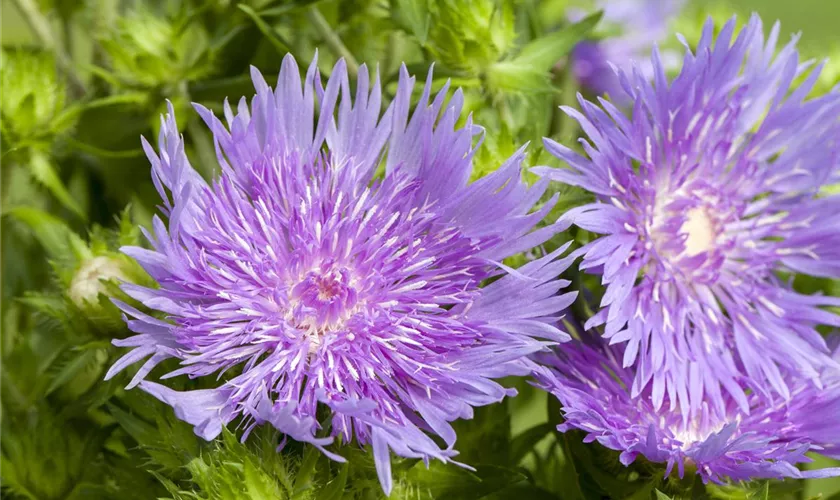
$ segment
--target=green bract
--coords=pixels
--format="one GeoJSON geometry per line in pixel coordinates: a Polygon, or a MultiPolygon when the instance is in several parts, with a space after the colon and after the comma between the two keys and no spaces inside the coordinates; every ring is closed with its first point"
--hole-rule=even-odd
{"type": "Polygon", "coordinates": [[[42,141],[46,142],[56,135],[69,129],[73,124],[73,118],[63,114],[67,97],[66,87],[57,74],[55,62],[52,56],[46,53],[21,50],[10,50],[3,48],[0,63],[0,73],[2,80],[2,91],[0,95],[0,129],[5,150],[42,141]]]}
{"type": "Polygon", "coordinates": [[[493,63],[497,61],[513,47],[516,36],[513,12],[513,3],[507,0],[496,1],[492,0],[447,0],[440,2],[431,2],[423,0],[398,0],[399,9],[396,10],[397,20],[411,32],[429,54],[431,59],[439,62],[446,67],[473,76],[479,76],[493,63]]]}
{"type": "Polygon", "coordinates": [[[208,75],[213,71],[213,54],[211,50],[207,31],[201,24],[184,19],[160,16],[145,8],[140,8],[118,19],[115,28],[103,37],[99,41],[109,58],[113,71],[113,75],[121,84],[131,87],[176,87],[180,82],[196,80],[208,75]]]}

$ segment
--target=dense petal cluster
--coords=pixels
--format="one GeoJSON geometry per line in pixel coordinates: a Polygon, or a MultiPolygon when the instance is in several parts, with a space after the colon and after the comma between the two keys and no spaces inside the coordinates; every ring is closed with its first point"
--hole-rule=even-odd
{"type": "MultiPolygon", "coordinates": [[[[601,40],[589,40],[578,43],[571,52],[570,58],[571,70],[580,84],[588,90],[597,94],[609,94],[612,99],[623,103],[627,101],[613,67],[617,67],[630,71],[634,61],[647,78],[653,76],[653,67],[649,62],[649,54],[654,45],[669,35],[668,24],[678,15],[685,5],[686,0],[598,0],[595,7],[603,12],[602,24],[619,33],[601,40]]],[[[677,66],[679,62],[679,55],[666,50],[663,56],[666,69],[677,66]]],[[[582,17],[584,12],[573,9],[572,21],[582,17]]]]}
{"type": "Polygon", "coordinates": [[[632,74],[618,72],[623,87],[634,103],[630,117],[603,99],[600,107],[581,98],[582,113],[566,108],[580,123],[589,140],[581,140],[586,157],[547,139],[547,148],[570,166],[566,169],[541,168],[539,172],[550,178],[585,188],[596,195],[596,202],[570,210],[564,217],[581,228],[602,235],[584,247],[581,269],[600,275],[606,289],[599,312],[588,321],[586,329],[603,325],[603,335],[613,344],[623,343],[621,366],[634,366],[629,386],[633,399],[648,393],[653,410],[659,411],[666,401],[687,420],[709,412],[725,420],[732,402],[746,415],[757,398],[790,400],[796,394],[788,376],[806,379],[819,388],[823,367],[837,366],[816,326],[840,326],[840,317],[822,307],[840,305],[840,298],[798,294],[786,278],[794,273],[840,278],[840,197],[821,194],[823,185],[837,180],[840,131],[840,94],[805,99],[820,71],[799,63],[794,40],[774,55],[780,27],[776,25],[765,42],[761,21],[755,15],[733,41],[734,20],[725,25],[714,43],[712,22],[707,23],[695,53],[687,49],[680,74],[669,82],[655,50],[652,59],[656,72],[652,83],[636,69],[632,74]]]}
{"type": "MultiPolygon", "coordinates": [[[[557,397],[563,406],[564,423],[557,427],[562,431],[581,429],[586,433],[585,442],[596,442],[621,452],[620,461],[627,466],[640,455],[651,461],[667,463],[666,476],[676,467],[679,477],[683,476],[688,466],[706,481],[745,480],[761,478],[816,478],[840,475],[840,468],[801,471],[795,465],[812,461],[805,453],[816,452],[840,459],[840,422],[830,416],[840,414],[840,370],[827,368],[820,374],[824,388],[819,388],[806,379],[789,377],[791,397],[788,401],[771,401],[755,393],[745,396],[748,411],[742,410],[740,402],[728,394],[723,396],[724,414],[719,415],[705,402],[694,416],[676,412],[673,406],[655,408],[650,387],[637,397],[632,397],[629,390],[636,375],[634,368],[625,367],[621,361],[625,347],[621,345],[608,345],[604,340],[585,336],[583,341],[576,340],[558,349],[557,355],[540,353],[536,357],[545,365],[536,372],[537,384],[557,397]]],[[[833,354],[840,362],[840,347],[833,354]]]]}
{"type": "Polygon", "coordinates": [[[144,141],[168,225],[156,216],[149,239],[154,249],[126,248],[161,286],[156,290],[126,284],[123,290],[150,309],[166,314],[164,321],[120,302],[134,336],[114,343],[133,349],[113,366],[108,377],[148,357],[131,382],[168,404],[204,438],[213,439],[229,421],[239,418],[249,428],[267,422],[291,437],[323,448],[336,436],[372,446],[383,489],[391,490],[390,450],[404,457],[451,459],[456,436],[450,421],[472,417],[472,407],[497,402],[513,392],[492,379],[527,372],[527,356],[570,337],[555,327],[557,316],[575,297],[558,293],[569,283],[556,278],[569,262],[557,251],[512,270],[500,262],[544,242],[557,231],[553,226],[535,229],[555,200],[532,212],[546,189],[547,181],[528,187],[521,179],[522,150],[492,174],[469,183],[478,128],[469,119],[458,128],[463,98],[459,90],[447,102],[447,88],[431,98],[431,75],[412,114],[409,109],[414,81],[403,67],[395,97],[383,114],[380,79],[371,82],[366,67],[360,68],[353,96],[344,62],[338,62],[324,88],[314,61],[302,81],[295,60],[286,57],[274,91],[256,70],[251,71],[257,93],[249,105],[243,97],[236,110],[225,104],[226,125],[201,105],[195,107],[213,133],[222,174],[209,185],[190,166],[172,112],[162,121],[158,154],[144,141]],[[153,367],[169,357],[180,360],[180,367],[163,378],[181,375],[219,379],[217,388],[179,392],[145,379],[153,367]],[[320,435],[316,408],[327,407],[331,417],[330,436],[320,435]],[[436,433],[447,444],[444,449],[424,431],[436,433]]]}

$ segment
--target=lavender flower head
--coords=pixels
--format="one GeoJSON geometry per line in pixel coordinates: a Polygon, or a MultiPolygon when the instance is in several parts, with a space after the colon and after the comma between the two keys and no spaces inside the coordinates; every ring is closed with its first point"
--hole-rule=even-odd
{"type": "Polygon", "coordinates": [[[571,167],[567,169],[539,168],[539,174],[595,192],[597,201],[568,211],[563,218],[601,236],[582,248],[582,269],[599,275],[606,288],[599,312],[585,324],[587,329],[603,325],[603,335],[612,344],[625,344],[620,365],[631,368],[630,398],[649,397],[652,410],[659,412],[665,402],[689,420],[707,411],[720,421],[732,414],[731,403],[748,415],[755,399],[790,401],[796,393],[787,376],[806,379],[819,388],[824,367],[838,367],[816,327],[821,325],[840,326],[840,317],[822,307],[840,305],[840,298],[797,294],[785,277],[797,273],[840,279],[840,196],[819,195],[821,187],[839,179],[840,94],[805,99],[820,72],[798,62],[794,39],[774,57],[779,30],[777,23],[765,43],[761,20],[754,15],[730,46],[736,22],[726,23],[714,44],[712,22],[706,24],[695,55],[687,50],[680,75],[669,82],[654,50],[655,84],[648,81],[637,68],[631,75],[620,71],[621,84],[633,103],[632,117],[627,117],[608,101],[599,99],[601,107],[580,98],[582,112],[566,109],[580,124],[591,141],[581,140],[586,157],[548,139],[545,146],[571,167]],[[799,88],[792,88],[794,79],[805,79],[799,88]],[[747,397],[745,386],[756,395],[747,397]]]}
{"type": "Polygon", "coordinates": [[[403,457],[451,460],[456,436],[450,421],[472,417],[473,407],[494,403],[513,393],[492,379],[529,371],[526,356],[570,337],[555,327],[556,317],[575,297],[557,293],[569,283],[555,278],[568,264],[557,251],[512,270],[500,263],[502,259],[541,244],[557,231],[555,227],[534,228],[556,201],[531,211],[546,189],[547,180],[529,188],[521,179],[522,149],[495,172],[469,184],[478,127],[469,119],[458,129],[463,96],[458,90],[447,103],[445,87],[430,103],[431,74],[413,114],[409,108],[414,81],[403,67],[395,97],[383,115],[380,79],[370,82],[367,68],[360,67],[354,98],[343,60],[336,65],[324,89],[314,61],[302,82],[294,58],[286,56],[274,91],[256,69],[251,71],[257,93],[249,105],[243,97],[235,111],[225,103],[226,126],[204,107],[194,106],[214,135],[221,175],[209,186],[189,164],[172,112],[162,121],[158,154],[143,140],[169,227],[157,216],[149,240],[155,249],[125,248],[160,284],[159,290],[125,284],[127,294],[167,317],[163,321],[120,302],[134,336],[114,343],[133,349],[110,368],[107,378],[142,359],[149,358],[130,382],[168,404],[205,439],[214,439],[225,425],[238,417],[248,430],[266,422],[296,440],[312,443],[336,460],[344,459],[323,449],[337,436],[371,446],[384,491],[391,490],[390,450],[403,457]],[[178,392],[144,378],[167,357],[179,359],[181,367],[165,376],[213,377],[217,388],[178,392]],[[330,435],[322,435],[315,412],[319,405],[330,410],[330,435]],[[447,446],[442,449],[424,430],[440,436],[447,446]]]}
{"type": "MultiPolygon", "coordinates": [[[[603,11],[602,24],[619,33],[597,41],[584,41],[577,44],[570,55],[571,70],[578,81],[583,87],[596,94],[609,94],[612,99],[627,102],[621,88],[614,66],[629,71],[636,60],[644,75],[650,79],[653,75],[653,67],[648,61],[648,55],[654,44],[663,40],[669,34],[668,25],[680,12],[686,4],[686,0],[598,0],[595,4],[595,9],[603,11]]],[[[678,54],[667,51],[663,54],[666,70],[675,67],[679,64],[678,54]]],[[[585,16],[585,11],[578,9],[571,9],[571,20],[576,21],[585,16]]]]}
{"type": "MultiPolygon", "coordinates": [[[[795,465],[812,461],[805,453],[816,452],[840,459],[840,424],[834,416],[840,414],[840,370],[827,368],[821,373],[822,389],[806,379],[786,374],[791,394],[789,401],[771,401],[756,392],[745,396],[748,410],[742,410],[740,400],[729,394],[723,394],[724,413],[719,415],[705,401],[697,412],[690,414],[666,407],[655,408],[650,387],[636,397],[632,397],[628,388],[632,386],[638,368],[624,366],[621,359],[627,348],[621,345],[610,346],[603,340],[585,335],[583,340],[566,344],[555,354],[537,353],[537,358],[545,365],[536,371],[537,385],[552,393],[563,405],[564,423],[558,426],[559,430],[581,429],[586,433],[585,442],[596,441],[608,448],[621,451],[620,462],[629,466],[640,454],[651,461],[666,463],[665,477],[670,475],[676,465],[679,477],[684,477],[687,467],[706,481],[721,483],[728,479],[736,480],[798,478],[821,478],[840,475],[840,467],[801,471],[795,465]]],[[[840,347],[833,354],[840,362],[840,347]]]]}

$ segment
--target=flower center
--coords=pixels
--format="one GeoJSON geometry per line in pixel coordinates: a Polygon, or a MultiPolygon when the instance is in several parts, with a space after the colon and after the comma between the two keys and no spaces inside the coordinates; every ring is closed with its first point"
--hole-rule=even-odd
{"type": "MultiPolygon", "coordinates": [[[[677,424],[672,430],[672,439],[680,442],[680,449],[685,450],[696,444],[706,441],[710,436],[719,432],[727,425],[729,418],[720,420],[712,418],[709,414],[696,416],[685,425],[677,424]]],[[[740,421],[740,416],[736,416],[734,421],[740,421]]]]}
{"type": "Polygon", "coordinates": [[[350,272],[344,268],[332,268],[334,269],[309,271],[298,284],[292,288],[289,297],[292,303],[291,314],[292,321],[300,328],[306,329],[313,333],[321,333],[339,328],[352,313],[358,301],[356,290],[351,285],[350,272]]]}
{"type": "Polygon", "coordinates": [[[685,217],[685,221],[680,228],[679,232],[687,236],[684,245],[684,253],[688,256],[693,256],[707,251],[713,248],[717,235],[714,224],[706,208],[702,207],[696,207],[687,211],[685,217]]]}
{"type": "Polygon", "coordinates": [[[701,282],[712,282],[716,280],[726,255],[732,244],[724,229],[729,224],[737,221],[740,207],[732,204],[720,190],[701,181],[694,181],[687,185],[674,190],[662,189],[657,195],[651,211],[647,215],[648,224],[646,228],[650,244],[649,249],[655,249],[655,266],[669,275],[676,273],[701,282]]]}

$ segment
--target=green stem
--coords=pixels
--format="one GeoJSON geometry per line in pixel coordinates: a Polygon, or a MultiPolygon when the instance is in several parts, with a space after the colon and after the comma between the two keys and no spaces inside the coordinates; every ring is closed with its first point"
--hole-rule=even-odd
{"type": "Polygon", "coordinates": [[[336,52],[340,56],[344,58],[349,73],[351,77],[355,77],[358,73],[359,65],[355,58],[345,45],[320,12],[314,5],[307,10],[307,17],[314,27],[324,39],[328,46],[336,52]]]}
{"type": "Polygon", "coordinates": [[[35,0],[15,0],[16,5],[38,40],[42,43],[45,48],[53,52],[60,70],[65,74],[69,82],[74,91],[84,96],[88,92],[84,83],[74,70],[72,62],[67,53],[56,42],[49,22],[43,14],[39,10],[35,0]]]}

